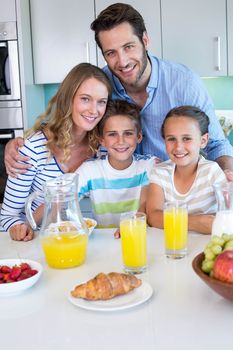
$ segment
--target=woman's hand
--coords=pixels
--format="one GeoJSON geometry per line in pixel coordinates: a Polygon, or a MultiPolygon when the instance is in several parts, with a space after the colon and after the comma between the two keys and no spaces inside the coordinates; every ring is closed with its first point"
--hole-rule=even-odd
{"type": "Polygon", "coordinates": [[[34,233],[30,226],[27,224],[17,224],[11,227],[10,226],[9,232],[12,239],[12,240],[21,241],[28,241],[33,239],[34,233]]]}
{"type": "Polygon", "coordinates": [[[12,177],[16,178],[18,173],[24,173],[32,166],[29,164],[18,163],[21,162],[19,161],[24,162],[30,160],[30,158],[26,156],[20,155],[18,152],[18,148],[24,145],[24,139],[20,137],[18,137],[14,139],[9,141],[6,145],[5,150],[5,155],[4,160],[7,174],[12,177]]]}

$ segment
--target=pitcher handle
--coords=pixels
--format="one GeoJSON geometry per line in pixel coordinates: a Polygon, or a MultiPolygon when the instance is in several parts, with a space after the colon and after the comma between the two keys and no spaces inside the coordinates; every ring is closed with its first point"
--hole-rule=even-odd
{"type": "Polygon", "coordinates": [[[41,194],[37,191],[33,192],[28,196],[28,197],[25,204],[25,210],[27,219],[29,223],[33,230],[35,230],[37,229],[37,225],[34,219],[31,207],[32,205],[33,200],[41,194]]]}

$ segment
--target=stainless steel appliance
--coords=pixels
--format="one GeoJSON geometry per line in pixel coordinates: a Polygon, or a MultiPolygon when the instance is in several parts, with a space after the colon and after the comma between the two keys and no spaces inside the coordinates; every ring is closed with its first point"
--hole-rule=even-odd
{"type": "Polygon", "coordinates": [[[0,22],[0,203],[2,200],[6,179],[7,177],[3,161],[5,146],[9,139],[23,135],[23,118],[20,85],[19,57],[18,52],[17,29],[16,22],[0,22]]]}

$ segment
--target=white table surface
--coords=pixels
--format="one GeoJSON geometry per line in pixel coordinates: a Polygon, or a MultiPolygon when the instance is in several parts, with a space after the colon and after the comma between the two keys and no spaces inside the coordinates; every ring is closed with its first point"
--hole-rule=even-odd
{"type": "Polygon", "coordinates": [[[147,272],[139,276],[145,281],[149,282],[154,291],[152,298],[143,304],[123,311],[102,312],[85,310],[77,307],[70,303],[67,296],[72,287],[81,281],[86,280],[101,272],[117,271],[122,272],[120,240],[114,240],[111,230],[95,230],[89,241],[87,260],[85,264],[77,268],[62,270],[53,269],[48,267],[44,260],[38,236],[32,242],[12,242],[6,232],[0,232],[0,258],[27,258],[41,262],[44,267],[43,275],[37,284],[20,295],[0,298],[0,348],[6,350],[56,350],[76,349],[81,350],[124,350],[128,349],[137,350],[184,350],[210,350],[231,348],[233,337],[233,303],[224,299],[218,295],[202,282],[192,269],[191,263],[193,259],[203,248],[210,237],[190,232],[189,237],[188,256],[180,260],[170,260],[164,256],[163,239],[163,231],[149,228],[148,233],[148,246],[149,268],[147,272]]]}

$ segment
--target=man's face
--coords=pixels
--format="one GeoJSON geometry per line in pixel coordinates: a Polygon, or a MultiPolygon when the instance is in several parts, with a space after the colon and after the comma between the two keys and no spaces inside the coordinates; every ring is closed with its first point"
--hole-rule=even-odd
{"type": "Polygon", "coordinates": [[[125,22],[107,31],[102,31],[99,33],[99,37],[104,57],[112,73],[118,77],[124,86],[141,86],[149,79],[150,73],[150,66],[146,51],[148,46],[148,37],[145,32],[143,36],[143,44],[134,33],[132,26],[127,22],[125,22]]]}

